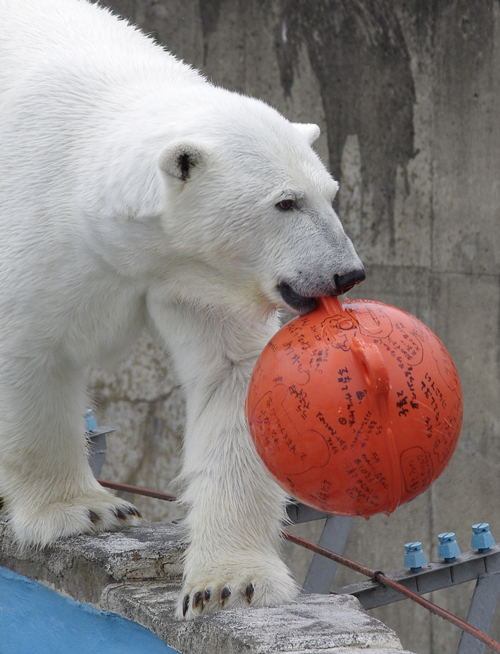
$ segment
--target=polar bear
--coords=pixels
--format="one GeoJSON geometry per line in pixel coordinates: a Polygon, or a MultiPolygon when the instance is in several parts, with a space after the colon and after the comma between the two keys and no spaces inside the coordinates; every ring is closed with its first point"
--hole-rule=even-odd
{"type": "Polygon", "coordinates": [[[187,618],[227,607],[291,602],[296,587],[278,552],[285,497],[257,458],[246,427],[243,402],[256,358],[278,327],[277,309],[284,307],[303,314],[315,307],[317,295],[339,295],[364,278],[363,266],[331,206],[338,187],[310,146],[320,131],[315,125],[293,124],[263,102],[218,88],[124,21],[84,0],[0,0],[0,281],[0,496],[15,536],[22,545],[46,546],[57,538],[138,524],[140,517],[135,507],[102,489],[88,467],[82,415],[86,406],[85,368],[110,362],[127,351],[146,324],[159,335],[169,350],[187,398],[187,419],[181,476],[189,542],[177,615],[187,618]]]}

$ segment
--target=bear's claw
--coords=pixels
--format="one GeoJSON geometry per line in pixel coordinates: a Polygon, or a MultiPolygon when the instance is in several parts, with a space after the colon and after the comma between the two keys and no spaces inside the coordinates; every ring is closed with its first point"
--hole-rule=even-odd
{"type": "Polygon", "coordinates": [[[101,520],[101,517],[95,512],[91,510],[88,510],[88,515],[91,522],[95,524],[101,520]]]}
{"type": "Polygon", "coordinates": [[[252,583],[250,582],[247,586],[244,594],[245,598],[249,604],[251,603],[253,595],[254,595],[254,587],[252,583]]]}
{"type": "Polygon", "coordinates": [[[44,547],[51,544],[59,538],[75,536],[82,534],[95,534],[107,531],[112,531],[139,525],[142,517],[135,507],[126,501],[112,495],[103,489],[99,489],[71,498],[67,501],[60,501],[38,506],[28,505],[28,510],[22,513],[15,507],[13,502],[9,503],[10,514],[9,519],[16,539],[22,547],[37,546],[44,547]]]}
{"type": "MultiPolygon", "coordinates": [[[[217,603],[213,602],[211,606],[206,608],[212,598],[212,593],[210,589],[195,592],[191,599],[190,595],[185,595],[182,604],[182,614],[185,618],[190,608],[194,615],[201,615],[205,609],[210,608],[210,612],[224,608],[232,593],[231,589],[226,586],[225,585],[220,592],[217,603]]],[[[249,605],[250,604],[253,596],[253,584],[249,583],[245,592],[245,598],[249,605]],[[251,587],[251,592],[249,591],[249,587],[251,587]]]]}
{"type": "Polygon", "coordinates": [[[193,597],[193,600],[192,607],[194,611],[202,601],[203,597],[203,593],[199,591],[195,593],[193,597]]]}
{"type": "Polygon", "coordinates": [[[220,598],[220,600],[223,607],[225,601],[226,600],[230,597],[231,593],[231,590],[227,587],[223,587],[221,591],[220,598]]]}
{"type": "Polygon", "coordinates": [[[199,615],[203,613],[212,612],[226,608],[229,606],[236,606],[251,605],[254,597],[255,589],[253,583],[249,582],[239,593],[235,594],[229,586],[223,586],[219,593],[215,594],[215,599],[212,598],[213,594],[211,589],[207,588],[203,591],[199,590],[191,594],[187,594],[183,596],[182,607],[182,615],[184,618],[199,615]]]}
{"type": "Polygon", "coordinates": [[[203,591],[196,591],[193,595],[185,594],[182,603],[182,616],[186,618],[190,612],[191,616],[201,615],[204,612],[211,612],[227,608],[229,604],[243,606],[241,600],[237,600],[238,596],[244,598],[244,603],[251,606],[255,591],[253,583],[249,582],[244,589],[242,589],[238,595],[234,595],[230,587],[224,585],[216,597],[215,602],[212,598],[212,591],[208,588],[203,591]]]}
{"type": "MultiPolygon", "coordinates": [[[[133,506],[129,506],[124,510],[115,507],[111,509],[112,514],[117,518],[123,521],[127,521],[128,517],[132,516],[139,519],[142,519],[142,516],[138,510],[133,506]]],[[[102,521],[102,517],[96,512],[92,510],[88,510],[87,512],[90,520],[94,525],[102,521]]]]}
{"type": "MultiPolygon", "coordinates": [[[[114,516],[120,520],[127,520],[127,517],[133,516],[135,518],[142,520],[142,516],[137,509],[133,506],[129,506],[124,511],[115,507],[111,511],[114,516]]],[[[90,522],[94,525],[102,521],[101,515],[90,509],[87,511],[89,518],[90,522]]]]}
{"type": "Polygon", "coordinates": [[[260,607],[293,602],[297,594],[298,590],[286,567],[280,559],[276,558],[272,563],[257,564],[244,570],[238,565],[227,564],[219,570],[212,568],[209,574],[201,574],[196,581],[186,580],[177,605],[176,614],[179,619],[189,619],[223,610],[248,607],[260,607]]]}

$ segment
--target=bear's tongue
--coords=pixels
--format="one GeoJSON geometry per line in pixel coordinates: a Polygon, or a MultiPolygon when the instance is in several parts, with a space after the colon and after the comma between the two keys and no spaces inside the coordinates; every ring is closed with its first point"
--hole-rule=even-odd
{"type": "Polygon", "coordinates": [[[308,313],[317,307],[317,299],[314,297],[308,297],[302,296],[295,291],[293,289],[289,284],[282,282],[277,287],[284,301],[294,310],[302,315],[308,313]]]}

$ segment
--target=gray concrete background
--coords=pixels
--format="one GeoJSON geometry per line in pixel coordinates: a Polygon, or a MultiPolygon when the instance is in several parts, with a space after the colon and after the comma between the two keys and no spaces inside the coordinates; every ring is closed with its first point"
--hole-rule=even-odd
{"type": "MultiPolygon", "coordinates": [[[[345,554],[371,567],[388,571],[402,568],[404,542],[421,539],[428,561],[437,559],[437,533],[453,529],[463,550],[470,550],[470,524],[486,520],[500,542],[500,382],[499,378],[500,274],[500,6],[499,0],[183,0],[115,0],[106,4],[140,25],[181,58],[199,68],[217,84],[265,99],[293,120],[319,123],[323,133],[316,148],[341,184],[337,209],[366,266],[368,278],[352,295],[388,302],[416,315],[436,332],[452,355],[460,375],[465,398],[465,420],[460,442],[449,468],[428,492],[392,515],[356,520],[345,554]]],[[[178,469],[183,418],[182,399],[163,349],[145,335],[132,354],[115,373],[91,372],[91,389],[100,423],[116,427],[117,433],[108,438],[109,452],[102,477],[166,490],[178,469]]],[[[404,601],[373,613],[397,631],[405,647],[421,654],[452,654],[458,644],[459,630],[404,601]]],[[[465,618],[472,588],[435,593],[431,599],[465,618]]],[[[154,500],[133,498],[149,520],[176,518],[178,509],[154,500]]],[[[299,580],[304,576],[309,556],[287,544],[286,555],[299,580]]],[[[296,532],[318,538],[318,523],[293,528],[296,532]]],[[[343,571],[335,583],[339,585],[359,579],[343,571]]],[[[500,615],[491,636],[500,639],[500,615]]]]}

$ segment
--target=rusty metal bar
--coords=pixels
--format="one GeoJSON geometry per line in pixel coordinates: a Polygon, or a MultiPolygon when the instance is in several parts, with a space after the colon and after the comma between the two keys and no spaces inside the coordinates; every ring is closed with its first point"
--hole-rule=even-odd
{"type": "Polygon", "coordinates": [[[120,491],[132,493],[151,497],[167,501],[174,501],[178,498],[174,495],[165,493],[131,485],[108,481],[109,480],[96,479],[100,484],[105,487],[120,491]]]}

